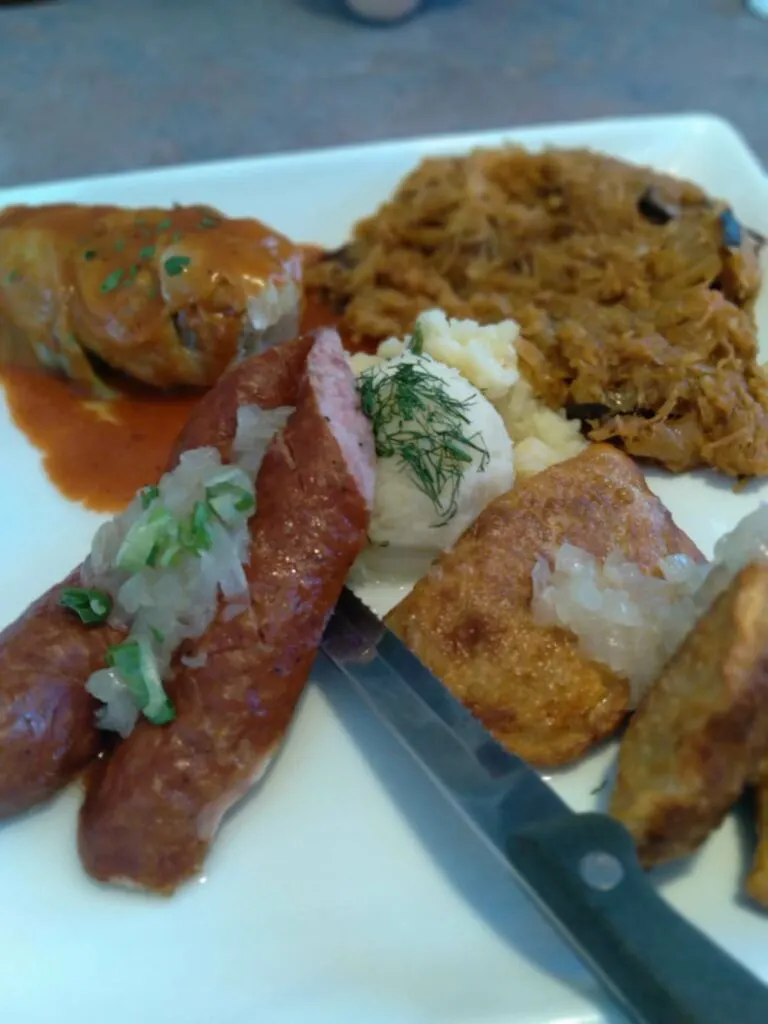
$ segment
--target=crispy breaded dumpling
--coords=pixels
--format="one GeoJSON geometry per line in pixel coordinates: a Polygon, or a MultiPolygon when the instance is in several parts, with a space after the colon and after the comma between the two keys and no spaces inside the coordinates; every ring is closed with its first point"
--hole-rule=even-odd
{"type": "Polygon", "coordinates": [[[490,504],[450,551],[442,555],[413,590],[387,617],[387,624],[510,750],[537,765],[552,766],[571,762],[616,729],[629,709],[629,684],[606,666],[590,660],[580,651],[576,637],[562,628],[538,625],[531,612],[532,572],[537,559],[568,541],[603,559],[615,549],[650,573],[667,554],[683,553],[700,562],[703,558],[657,497],[651,493],[633,461],[612,447],[594,444],[579,455],[523,481],[490,504]]]}
{"type": "Polygon", "coordinates": [[[620,747],[617,780],[610,810],[632,833],[642,863],[649,867],[693,852],[720,823],[754,773],[765,744],[768,715],[768,565],[752,564],[743,569],[694,627],[647,694],[632,719],[620,747]]]}
{"type": "Polygon", "coordinates": [[[758,770],[755,785],[755,799],[757,819],[757,843],[750,872],[747,878],[745,887],[748,896],[755,902],[768,909],[768,756],[764,758],[758,770]]]}

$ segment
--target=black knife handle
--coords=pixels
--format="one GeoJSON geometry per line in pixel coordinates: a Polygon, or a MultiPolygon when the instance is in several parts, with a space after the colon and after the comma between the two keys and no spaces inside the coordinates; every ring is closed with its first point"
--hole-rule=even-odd
{"type": "Polygon", "coordinates": [[[619,822],[601,814],[575,814],[516,831],[508,846],[509,858],[539,904],[546,910],[633,1021],[643,1024],[768,1024],[768,989],[754,976],[667,905],[657,893],[639,865],[631,836],[619,822]]]}

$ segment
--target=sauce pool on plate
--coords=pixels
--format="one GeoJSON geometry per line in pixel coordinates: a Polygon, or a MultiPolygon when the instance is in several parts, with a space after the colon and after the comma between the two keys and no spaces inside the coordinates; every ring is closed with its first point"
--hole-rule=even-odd
{"type": "Polygon", "coordinates": [[[68,382],[39,370],[3,366],[0,375],[8,407],[15,424],[42,453],[44,470],[54,486],[67,498],[98,512],[115,512],[125,507],[139,488],[157,479],[163,472],[174,441],[199,398],[199,393],[169,395],[145,391],[127,392],[112,400],[93,400],[77,394],[68,382]]]}

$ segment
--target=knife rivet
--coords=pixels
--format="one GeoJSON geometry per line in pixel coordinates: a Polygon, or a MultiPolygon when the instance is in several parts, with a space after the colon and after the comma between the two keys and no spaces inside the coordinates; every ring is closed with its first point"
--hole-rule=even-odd
{"type": "Polygon", "coordinates": [[[624,876],[624,869],[620,861],[612,854],[602,851],[593,851],[583,856],[579,865],[579,869],[582,879],[592,888],[601,891],[609,891],[615,888],[622,880],[624,876]]]}

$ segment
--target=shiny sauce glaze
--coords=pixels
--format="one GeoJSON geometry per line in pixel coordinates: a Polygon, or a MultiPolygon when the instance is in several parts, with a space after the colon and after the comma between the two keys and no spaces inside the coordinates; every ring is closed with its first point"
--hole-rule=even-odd
{"type": "Polygon", "coordinates": [[[249,218],[230,218],[207,206],[138,209],[62,204],[38,207],[13,206],[0,213],[0,331],[17,362],[40,365],[74,381],[92,394],[104,393],[99,370],[93,366],[94,357],[109,368],[160,389],[181,386],[210,387],[240,351],[246,351],[252,333],[248,308],[262,298],[266,284],[296,296],[301,285],[302,249],[260,221],[249,218]]]}
{"type": "MultiPolygon", "coordinates": [[[[108,382],[116,397],[100,399],[82,395],[69,380],[9,358],[6,339],[6,365],[0,367],[0,381],[13,422],[42,453],[44,471],[60,493],[96,512],[118,512],[126,506],[137,490],[161,476],[175,440],[199,399],[201,390],[165,393],[121,379],[108,382]]],[[[304,330],[336,325],[339,318],[318,299],[310,297],[304,304],[302,326],[304,330]]],[[[0,328],[0,359],[3,354],[3,333],[0,328]]]]}

